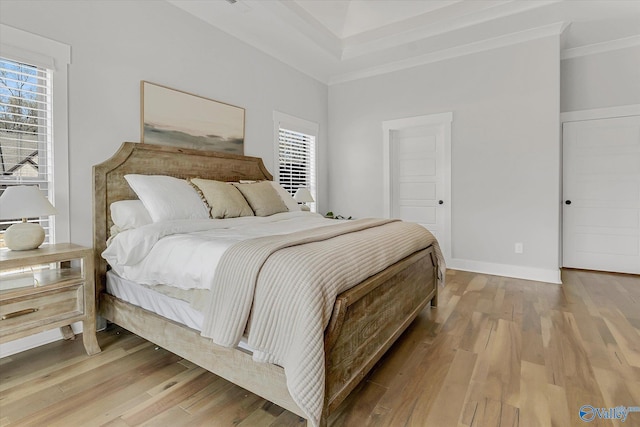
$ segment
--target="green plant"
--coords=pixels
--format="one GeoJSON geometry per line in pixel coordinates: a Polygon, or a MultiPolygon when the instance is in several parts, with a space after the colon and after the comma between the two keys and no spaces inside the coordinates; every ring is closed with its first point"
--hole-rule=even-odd
{"type": "Polygon", "coordinates": [[[337,219],[342,219],[351,220],[353,216],[349,216],[348,218],[341,215],[335,215],[332,211],[328,211],[325,216],[326,218],[337,219]]]}

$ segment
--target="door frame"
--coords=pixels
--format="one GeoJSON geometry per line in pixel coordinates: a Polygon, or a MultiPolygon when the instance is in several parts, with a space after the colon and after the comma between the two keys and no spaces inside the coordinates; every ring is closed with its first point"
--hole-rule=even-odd
{"type": "Polygon", "coordinates": [[[451,229],[451,207],[452,203],[451,194],[451,130],[453,118],[453,112],[438,113],[385,121],[382,122],[383,136],[383,195],[384,217],[390,219],[392,206],[391,159],[391,132],[413,127],[430,125],[439,126],[444,139],[444,164],[442,168],[443,178],[443,198],[445,202],[442,207],[443,211],[444,241],[440,246],[446,263],[451,259],[452,252],[451,229]]]}
{"type": "Polygon", "coordinates": [[[560,259],[560,268],[564,268],[564,225],[565,221],[563,208],[565,199],[564,190],[564,124],[570,122],[607,119],[640,115],[640,104],[630,104],[619,106],[566,112],[560,113],[561,155],[562,153],[560,174],[561,180],[561,189],[560,210],[561,220],[559,241],[560,239],[560,249],[559,253],[560,259]]]}

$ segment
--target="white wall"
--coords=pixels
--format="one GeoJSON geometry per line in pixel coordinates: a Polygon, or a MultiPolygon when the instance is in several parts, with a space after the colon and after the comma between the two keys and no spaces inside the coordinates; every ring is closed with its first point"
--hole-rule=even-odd
{"type": "MultiPolygon", "coordinates": [[[[278,110],[319,124],[318,156],[319,196],[320,206],[327,199],[326,168],[327,108],[327,86],[301,73],[273,58],[208,25],[165,1],[25,1],[1,0],[0,5],[0,23],[31,32],[70,45],[72,58],[69,68],[69,132],[71,239],[74,243],[92,246],[92,166],[109,158],[124,141],[140,141],[140,80],[146,80],[246,108],[245,127],[245,154],[262,157],[268,169],[273,172],[273,111],[278,110]]],[[[60,338],[58,331],[49,332],[1,345],[0,354],[5,355],[60,338]]]]}
{"type": "Polygon", "coordinates": [[[542,39],[329,87],[329,207],[339,214],[360,217],[383,215],[382,182],[382,122],[386,120],[451,111],[453,115],[452,138],[452,254],[457,261],[454,266],[496,273],[557,281],[559,262],[560,145],[559,135],[560,73],[558,36],[542,39]],[[520,255],[514,253],[514,242],[524,242],[524,253],[520,255]]]}
{"type": "Polygon", "coordinates": [[[602,108],[636,104],[640,104],[640,46],[636,46],[561,60],[561,111],[564,112],[602,108]]]}
{"type": "MultiPolygon", "coordinates": [[[[324,177],[327,124],[327,86],[220,31],[168,3],[160,1],[25,1],[2,0],[0,4],[0,22],[71,45],[71,64],[69,68],[69,129],[71,240],[77,244],[92,245],[91,166],[109,158],[124,141],[140,141],[140,80],[146,80],[246,108],[245,154],[262,157],[268,169],[273,172],[273,109],[319,123],[319,176],[324,177]]],[[[320,181],[320,203],[326,199],[326,183],[320,181]]]]}

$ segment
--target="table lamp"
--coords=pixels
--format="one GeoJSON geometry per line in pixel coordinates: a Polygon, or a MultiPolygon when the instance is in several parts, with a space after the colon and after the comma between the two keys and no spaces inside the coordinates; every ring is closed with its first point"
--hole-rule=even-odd
{"type": "Polygon", "coordinates": [[[11,219],[22,218],[22,222],[11,225],[4,234],[5,245],[10,249],[19,251],[35,249],[43,243],[45,236],[44,230],[40,224],[27,222],[25,219],[50,215],[54,215],[56,211],[37,186],[30,186],[20,185],[6,188],[0,198],[0,219],[11,219]]]}
{"type": "Polygon", "coordinates": [[[314,202],[314,200],[308,188],[298,188],[294,196],[294,200],[295,200],[303,205],[302,210],[309,211],[310,209],[308,205],[306,204],[309,202],[314,202]]]}

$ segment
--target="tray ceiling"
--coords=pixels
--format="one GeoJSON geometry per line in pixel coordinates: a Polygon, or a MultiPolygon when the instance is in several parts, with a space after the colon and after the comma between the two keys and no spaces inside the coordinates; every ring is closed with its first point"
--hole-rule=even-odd
{"type": "Polygon", "coordinates": [[[619,40],[626,41],[626,45],[640,44],[640,2],[623,0],[357,0],[167,0],[177,7],[267,53],[320,81],[331,84],[382,73],[538,37],[562,33],[562,50],[619,40]]]}

